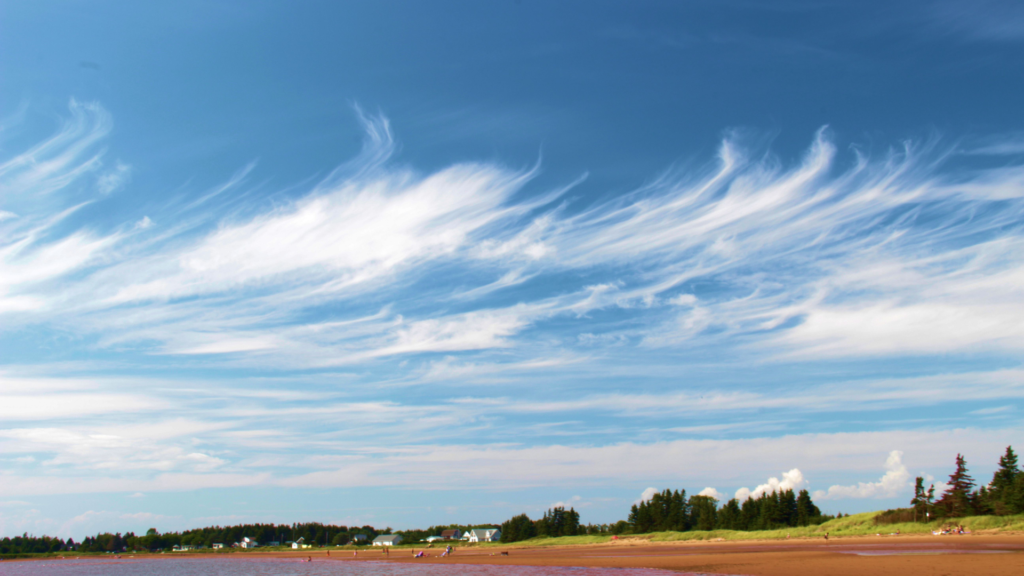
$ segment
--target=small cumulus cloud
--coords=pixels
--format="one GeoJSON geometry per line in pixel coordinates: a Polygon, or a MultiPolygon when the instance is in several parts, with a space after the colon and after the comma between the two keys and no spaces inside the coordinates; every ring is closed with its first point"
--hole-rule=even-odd
{"type": "Polygon", "coordinates": [[[898,496],[902,491],[910,485],[910,474],[902,461],[903,451],[893,450],[889,455],[885,464],[886,472],[878,482],[861,482],[856,485],[845,486],[841,485],[833,485],[826,491],[820,490],[815,492],[814,498],[823,500],[832,499],[859,498],[886,498],[898,496]]]}
{"type": "Polygon", "coordinates": [[[795,468],[787,472],[783,472],[781,481],[775,477],[769,478],[767,482],[758,486],[752,490],[745,487],[738,489],[735,494],[735,498],[742,502],[750,498],[757,498],[764,494],[769,494],[781,491],[790,490],[801,490],[807,483],[802,472],[795,468]]]}
{"type": "Polygon", "coordinates": [[[658,489],[654,487],[649,487],[644,490],[640,496],[640,498],[635,501],[634,500],[634,504],[638,504],[649,501],[655,495],[659,493],[658,489]]]}
{"type": "Polygon", "coordinates": [[[697,494],[700,496],[707,496],[713,498],[718,501],[723,501],[726,496],[713,487],[706,487],[697,494]]]}

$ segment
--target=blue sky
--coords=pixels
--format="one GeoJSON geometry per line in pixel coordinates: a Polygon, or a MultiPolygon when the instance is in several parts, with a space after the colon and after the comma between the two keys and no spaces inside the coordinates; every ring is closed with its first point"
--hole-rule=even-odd
{"type": "Polygon", "coordinates": [[[1005,445],[1022,443],[1019,409],[1024,391],[1024,120],[1019,102],[1024,64],[1024,8],[1009,2],[842,3],[838,2],[520,2],[179,2],[160,7],[130,2],[6,2],[0,12],[0,530],[79,537],[101,530],[173,529],[247,521],[367,523],[398,528],[457,522],[490,522],[564,503],[580,509],[583,522],[615,522],[649,488],[682,488],[726,498],[781,486],[809,488],[826,512],[857,512],[906,504],[918,474],[941,483],[962,451],[977,478],[987,480],[1005,445]]]}

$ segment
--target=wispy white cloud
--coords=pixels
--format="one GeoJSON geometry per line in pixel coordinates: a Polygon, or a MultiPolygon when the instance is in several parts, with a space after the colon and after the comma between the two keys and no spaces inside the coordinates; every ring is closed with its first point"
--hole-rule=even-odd
{"type": "Polygon", "coordinates": [[[96,183],[97,191],[102,195],[108,195],[122,188],[129,181],[131,172],[131,167],[123,162],[118,161],[112,169],[99,176],[96,183]]]}
{"type": "MultiPolygon", "coordinates": [[[[800,422],[814,414],[931,406],[971,398],[976,418],[1024,397],[1017,356],[1024,347],[1024,240],[1020,226],[1024,200],[1021,166],[958,168],[937,142],[907,145],[875,157],[842,152],[825,130],[816,135],[803,158],[791,165],[732,135],[705,168],[671,171],[625,196],[583,205],[568,193],[579,181],[547,189],[537,168],[513,169],[494,163],[455,164],[424,173],[396,164],[396,142],[386,117],[361,114],[367,138],[363,152],[313,185],[299,185],[270,202],[235,203],[250,192],[262,165],[248,163],[215,186],[106,226],[80,224],[85,205],[127,183],[128,163],[104,164],[102,147],[111,119],[99,106],[71,103],[71,120],[54,137],[0,165],[0,335],[57,334],[84,357],[116,356],[110,364],[0,372],[0,456],[18,469],[0,476],[0,489],[5,495],[113,491],[129,494],[232,486],[445,486],[453,477],[490,486],[572,485],[600,481],[632,486],[738,486],[794,467],[745,494],[805,485],[835,469],[861,478],[891,446],[891,435],[880,432],[805,434],[800,422]],[[723,380],[704,386],[700,372],[742,359],[746,367],[939,354],[974,358],[979,351],[1001,357],[1000,369],[971,362],[953,369],[929,368],[898,377],[835,376],[837,369],[777,387],[723,380]],[[680,461],[702,462],[702,470],[677,470],[680,461]],[[249,370],[226,379],[220,368],[249,370]]],[[[901,447],[917,469],[948,461],[950,449],[991,453],[1012,431],[952,430],[948,421],[942,430],[901,430],[901,447]]],[[[827,475],[838,497],[867,489],[827,475]]]]}
{"type": "MultiPolygon", "coordinates": [[[[167,353],[219,357],[266,366],[296,367],[367,361],[384,356],[504,349],[546,337],[537,323],[562,316],[573,322],[582,345],[701,346],[704,342],[758,344],[765,354],[822,357],[965,351],[994,346],[1016,351],[1024,347],[1021,236],[1011,225],[1020,216],[1024,191],[1015,172],[1006,168],[943,173],[944,152],[934,144],[909,145],[877,159],[860,156],[841,169],[836,146],[820,132],[800,164],[788,169],[770,157],[757,157],[736,138],[723,143],[717,163],[702,171],[667,174],[629,195],[574,212],[554,204],[568,188],[529,197],[520,193],[537,173],[484,164],[459,164],[424,175],[388,164],[396,148],[386,118],[363,115],[368,139],[363,153],[298,198],[245,216],[226,214],[214,231],[198,232],[186,219],[172,225],[129,226],[103,236],[79,230],[52,240],[44,232],[54,224],[12,228],[0,240],[0,311],[31,313],[27,321],[58,323],[102,335],[104,345],[146,345],[167,353]],[[370,294],[390,300],[386,317],[355,324],[351,315],[310,322],[308,310],[333,304],[358,311],[370,294]],[[454,297],[462,310],[449,312],[414,305],[408,291],[425,289],[437,303],[454,297]],[[594,312],[627,310],[634,319],[628,329],[604,325],[594,312]],[[601,282],[565,284],[555,280],[574,270],[604,270],[601,282]],[[522,290],[518,306],[494,306],[496,294],[522,290]],[[434,268],[459,279],[449,290],[439,287],[434,268]],[[529,283],[543,279],[558,291],[523,291],[529,283]],[[998,211],[984,208],[998,199],[1012,203],[998,211]],[[693,292],[698,284],[718,288],[693,292]]],[[[73,104],[74,122],[48,142],[4,164],[6,172],[19,174],[45,155],[63,158],[35,176],[73,181],[94,157],[83,154],[108,132],[109,118],[99,107],[73,104]]],[[[256,170],[254,162],[194,202],[230,194],[256,170]]],[[[11,195],[26,195],[34,188],[27,179],[10,184],[11,195]]],[[[38,213],[27,220],[45,222],[38,213]]]]}

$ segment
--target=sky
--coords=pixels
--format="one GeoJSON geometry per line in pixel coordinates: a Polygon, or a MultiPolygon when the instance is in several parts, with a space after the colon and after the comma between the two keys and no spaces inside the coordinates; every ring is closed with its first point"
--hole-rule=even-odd
{"type": "Polygon", "coordinates": [[[585,524],[624,520],[632,503],[664,488],[738,499],[779,488],[809,489],[825,513],[869,511],[907,505],[916,475],[942,487],[961,452],[978,482],[986,483],[1007,444],[1024,448],[1024,108],[1024,7],[1014,2],[538,2],[226,2],[41,1],[0,4],[0,536],[28,533],[79,538],[102,531],[169,531],[216,524],[313,521],[398,528],[501,521],[523,512],[535,518],[555,504],[575,507],[585,524]]]}

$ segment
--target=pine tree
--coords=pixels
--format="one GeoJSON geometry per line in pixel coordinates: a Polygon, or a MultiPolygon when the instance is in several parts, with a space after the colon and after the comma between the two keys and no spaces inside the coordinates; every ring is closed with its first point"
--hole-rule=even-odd
{"type": "Polygon", "coordinates": [[[716,526],[719,529],[736,530],[740,529],[741,515],[741,511],[738,500],[734,498],[728,501],[718,512],[716,526]]]}
{"type": "Polygon", "coordinates": [[[989,485],[986,499],[996,514],[1009,514],[1021,511],[1013,504],[1017,500],[1016,487],[1018,478],[1024,474],[1018,466],[1018,459],[1011,446],[1007,446],[1005,454],[999,460],[999,467],[995,473],[989,485]]]}
{"type": "Polygon", "coordinates": [[[910,502],[915,512],[915,520],[920,521],[925,521],[928,517],[934,495],[934,484],[926,491],[924,487],[924,479],[921,477],[917,477],[915,483],[915,491],[914,496],[910,502]]]}
{"type": "Polygon", "coordinates": [[[796,511],[795,526],[807,526],[813,523],[821,516],[821,512],[811,499],[809,491],[805,489],[800,491],[796,501],[796,511]]]}
{"type": "Polygon", "coordinates": [[[965,459],[959,453],[956,458],[956,470],[950,477],[949,486],[938,503],[947,517],[961,517],[969,515],[974,512],[976,495],[972,492],[975,485],[973,478],[968,474],[965,459]]]}

